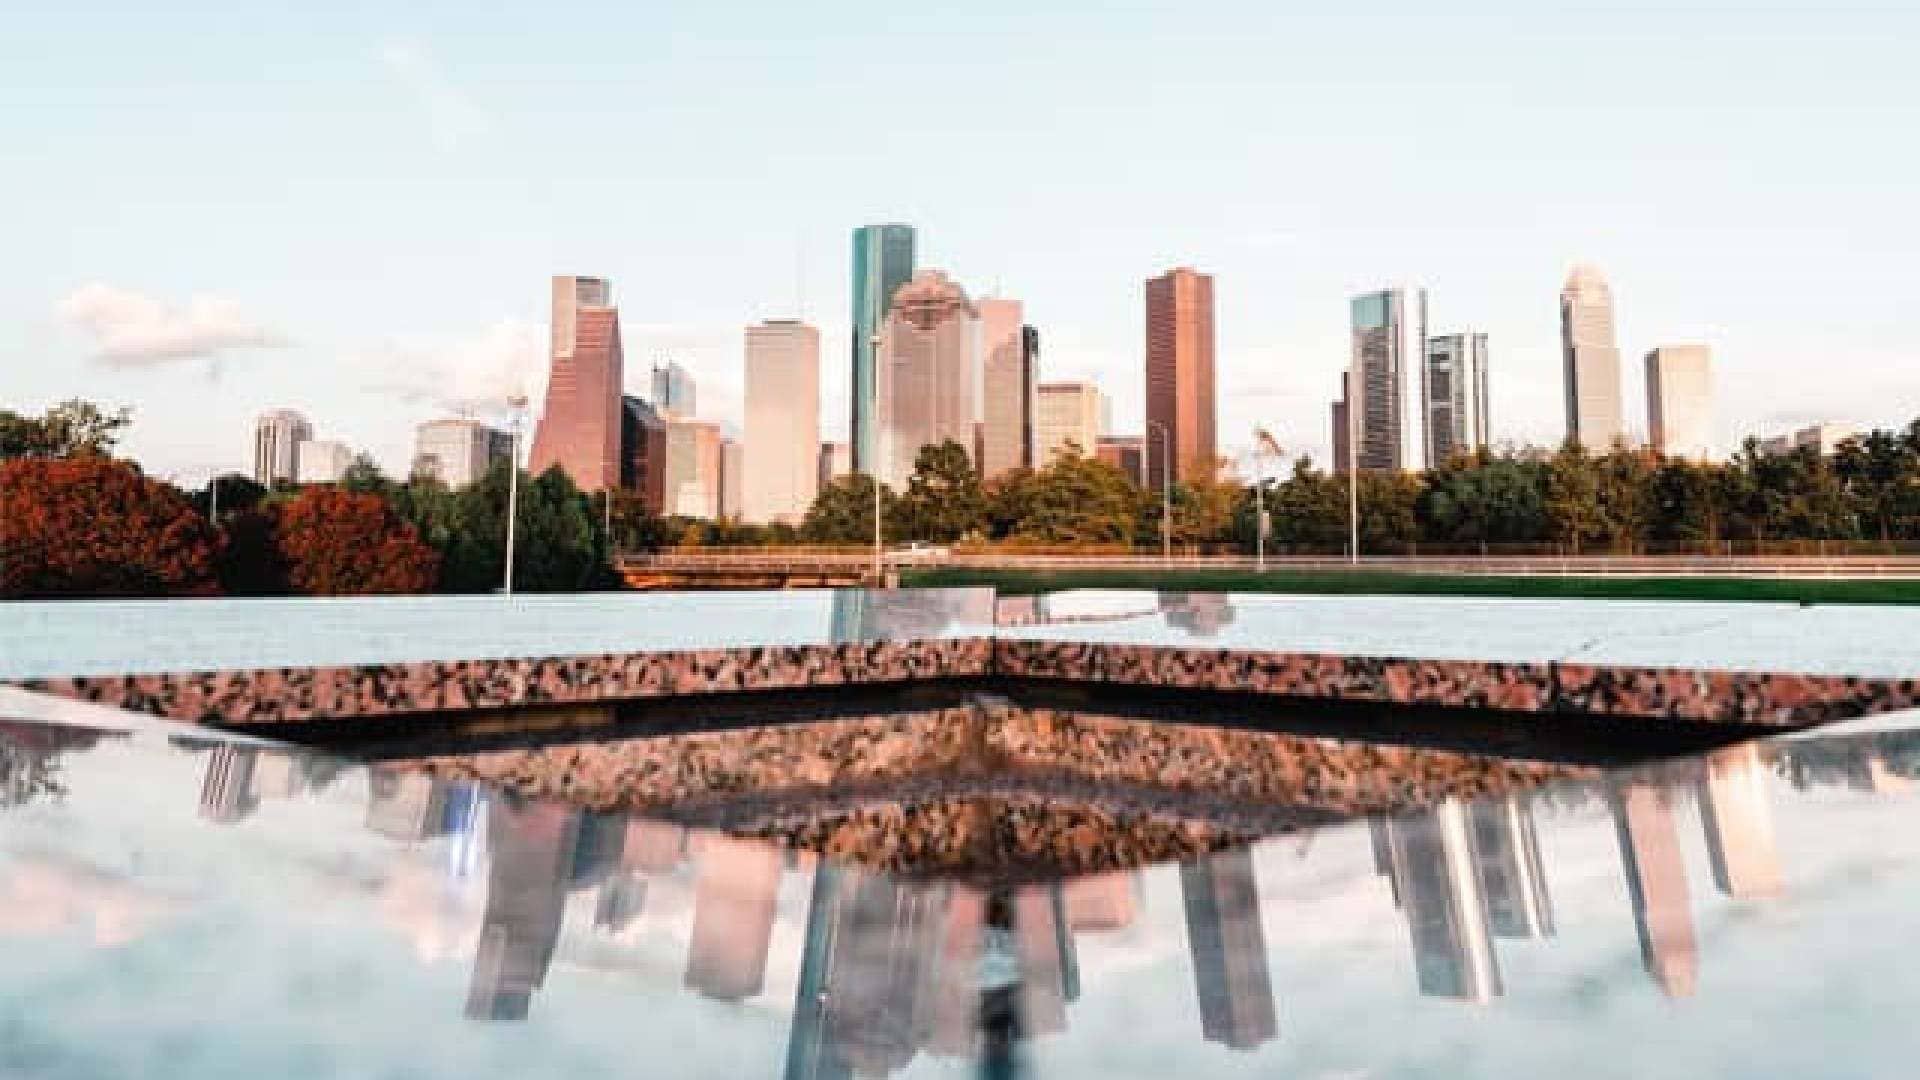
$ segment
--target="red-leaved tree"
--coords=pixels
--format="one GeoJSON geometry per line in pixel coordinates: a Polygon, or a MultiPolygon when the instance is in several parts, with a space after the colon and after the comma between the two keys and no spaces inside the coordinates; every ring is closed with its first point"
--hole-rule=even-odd
{"type": "Polygon", "coordinates": [[[21,597],[210,595],[219,591],[214,571],[218,534],[176,489],[142,475],[135,466],[97,453],[57,458],[22,458],[0,461],[0,595],[21,597]]]}
{"type": "Polygon", "coordinates": [[[350,492],[329,486],[312,486],[274,509],[273,534],[289,587],[296,593],[323,595],[426,592],[435,586],[439,556],[379,495],[350,492]]]}

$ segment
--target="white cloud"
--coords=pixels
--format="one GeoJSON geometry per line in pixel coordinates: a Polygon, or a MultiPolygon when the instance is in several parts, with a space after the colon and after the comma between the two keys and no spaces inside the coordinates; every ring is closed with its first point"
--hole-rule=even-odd
{"type": "Polygon", "coordinates": [[[130,365],[162,363],[191,359],[213,359],[228,351],[285,346],[285,336],[248,317],[232,299],[212,294],[193,295],[183,307],[175,307],[145,294],[93,281],[74,290],[58,303],[56,313],[60,321],[93,337],[98,358],[111,363],[130,365]]]}
{"type": "Polygon", "coordinates": [[[390,40],[379,47],[377,53],[380,62],[389,74],[409,95],[424,116],[432,142],[443,151],[453,149],[467,139],[484,131],[487,126],[487,117],[475,102],[446,76],[433,56],[417,43],[390,40]]]}
{"type": "Polygon", "coordinates": [[[516,319],[503,319],[472,337],[450,341],[398,341],[350,355],[347,361],[363,373],[368,389],[411,403],[432,405],[453,413],[493,414],[503,411],[512,397],[525,396],[536,405],[544,389],[548,335],[545,326],[516,319]]]}

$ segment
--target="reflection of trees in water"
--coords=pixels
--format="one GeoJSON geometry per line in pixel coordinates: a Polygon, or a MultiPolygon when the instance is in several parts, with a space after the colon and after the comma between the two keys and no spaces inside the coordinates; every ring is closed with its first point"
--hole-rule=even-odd
{"type": "Polygon", "coordinates": [[[89,749],[102,738],[100,733],[78,729],[58,728],[0,721],[0,808],[22,806],[37,800],[58,801],[68,793],[60,778],[60,757],[69,751],[89,749]]]}
{"type": "Polygon", "coordinates": [[[1814,739],[1783,746],[1774,767],[1797,791],[1819,786],[1871,787],[1891,779],[1907,783],[1920,776],[1920,731],[1901,731],[1814,739]]]}

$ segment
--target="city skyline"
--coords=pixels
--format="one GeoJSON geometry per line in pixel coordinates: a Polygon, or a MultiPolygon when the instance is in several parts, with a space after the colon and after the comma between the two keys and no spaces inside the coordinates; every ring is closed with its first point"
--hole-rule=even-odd
{"type": "MultiPolygon", "coordinates": [[[[547,316],[537,279],[577,267],[604,273],[624,286],[631,376],[671,354],[699,376],[721,423],[739,424],[738,328],[768,316],[799,316],[822,328],[824,431],[847,428],[847,228],[867,220],[909,220],[928,238],[922,260],[1021,297],[1048,341],[1049,378],[1094,378],[1115,400],[1115,430],[1138,427],[1138,279],[1186,261],[1218,275],[1222,448],[1240,446],[1256,421],[1325,462],[1327,400],[1345,363],[1343,298],[1385,280],[1422,281],[1495,342],[1500,438],[1548,445],[1561,434],[1558,329],[1550,294],[1573,262],[1604,266],[1619,301],[1619,345],[1629,358],[1664,340],[1708,340],[1724,363],[1719,444],[1828,419],[1862,425],[1902,423],[1916,398],[1899,286],[1920,234],[1899,193],[1916,151],[1879,133],[1910,127],[1920,94],[1902,57],[1920,25],[1913,12],[1773,11],[1750,19],[1704,64],[1680,48],[1689,33],[1725,30],[1714,10],[1405,19],[1384,35],[1364,15],[1299,18],[1242,5],[1197,27],[1166,12],[1101,19],[1075,57],[1046,46],[1053,32],[1089,32],[1084,13],[918,14],[904,24],[848,12],[675,15],[682,48],[663,55],[642,13],[586,8],[595,40],[583,44],[570,18],[522,24],[501,13],[468,13],[477,32],[454,39],[423,17],[371,23],[331,11],[302,26],[254,13],[248,52],[137,11],[96,19],[84,4],[23,17],[6,43],[10,134],[39,164],[14,176],[33,213],[9,238],[19,258],[0,272],[0,399],[29,410],[78,394],[136,409],[128,450],[160,475],[244,468],[247,417],[290,404],[400,473],[413,427],[536,369],[547,316]],[[873,94],[868,82],[906,76],[923,35],[964,29],[990,44],[998,79],[925,80],[914,101],[873,94]],[[1570,86],[1555,58],[1593,33],[1649,59],[1690,57],[1685,79],[1656,86],[1595,77],[1570,86]],[[1354,81],[1362,40],[1368,65],[1422,79],[1416,117],[1398,84],[1354,81]],[[758,184],[767,152],[819,163],[771,193],[758,184]],[[240,60],[260,48],[290,58],[310,77],[274,83],[240,60]],[[772,35],[791,35],[815,59],[752,65],[772,35]],[[1141,145],[1141,123],[1182,117],[1180,141],[1141,145]],[[113,182],[128,146],[150,147],[139,183],[113,182]],[[1803,150],[1783,158],[1776,127],[1744,120],[1784,116],[1803,150]],[[857,100],[861,132],[892,130],[893,146],[842,131],[857,100]],[[638,146],[678,148],[665,170],[638,146]],[[1153,44],[1171,34],[1194,45],[1170,55],[1153,44]],[[1840,35],[1848,49],[1806,50],[1840,35]],[[166,100],[161,116],[129,103],[166,100]]],[[[1629,427],[1639,428],[1640,366],[1623,365],[1629,427]]]]}

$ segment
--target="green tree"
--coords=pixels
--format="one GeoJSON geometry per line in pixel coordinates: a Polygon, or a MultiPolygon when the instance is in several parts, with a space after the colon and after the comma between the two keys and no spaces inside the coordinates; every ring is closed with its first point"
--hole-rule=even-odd
{"type": "Polygon", "coordinates": [[[108,414],[91,402],[80,399],[71,399],[51,407],[38,418],[0,409],[0,460],[21,457],[63,457],[85,454],[108,455],[115,448],[122,432],[130,424],[131,413],[124,408],[108,414]]]}
{"type": "Polygon", "coordinates": [[[936,445],[923,446],[916,455],[915,467],[899,506],[895,526],[900,539],[950,543],[972,534],[985,534],[988,524],[985,495],[968,451],[952,439],[936,445]]]}
{"type": "MultiPolygon", "coordinates": [[[[831,544],[870,544],[874,539],[874,482],[868,475],[855,473],[839,477],[819,493],[806,515],[800,530],[802,537],[810,543],[831,544]]],[[[882,483],[880,490],[884,523],[889,527],[888,536],[898,536],[891,528],[896,499],[888,487],[882,483]]]]}
{"type": "Polygon", "coordinates": [[[1011,535],[1013,539],[1030,543],[1071,545],[1110,545],[1131,543],[1141,527],[1143,496],[1128,474],[1110,464],[1076,454],[1064,454],[1022,483],[1023,490],[1017,494],[1024,511],[1011,535]]]}
{"type": "Polygon", "coordinates": [[[1553,538],[1577,555],[1584,548],[1607,538],[1607,522],[1601,499],[1601,477],[1597,463],[1578,445],[1570,441],[1549,460],[1545,504],[1553,538]]]}

